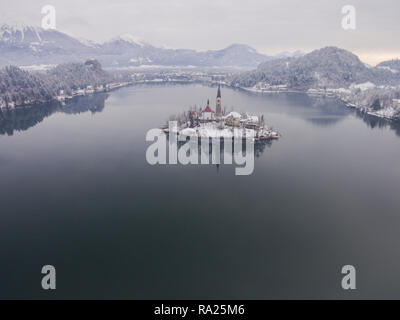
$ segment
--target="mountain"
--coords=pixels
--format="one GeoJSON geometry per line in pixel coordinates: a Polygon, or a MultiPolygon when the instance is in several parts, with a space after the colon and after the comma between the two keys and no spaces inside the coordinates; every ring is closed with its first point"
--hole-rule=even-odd
{"type": "Polygon", "coordinates": [[[392,73],[396,73],[395,74],[400,72],[400,59],[393,59],[395,60],[386,61],[382,62],[377,65],[378,68],[385,69],[392,72],[392,73]]]}
{"type": "Polygon", "coordinates": [[[203,52],[187,49],[168,49],[155,47],[147,43],[127,35],[116,38],[99,46],[98,50],[96,50],[96,57],[106,66],[124,67],[129,66],[151,65],[160,66],[186,66],[209,67],[255,67],[260,63],[269,59],[269,57],[259,53],[254,49],[246,45],[236,44],[232,45],[220,50],[211,50],[203,52]]]}
{"type": "Polygon", "coordinates": [[[69,62],[77,62],[91,58],[97,58],[104,67],[125,67],[146,65],[165,66],[232,67],[255,67],[260,63],[273,58],[259,53],[254,49],[246,45],[235,44],[220,50],[211,50],[203,52],[186,49],[169,49],[155,47],[128,34],[110,40],[100,44],[86,40],[77,39],[56,30],[45,30],[39,27],[3,24],[0,28],[0,66],[11,65],[25,66],[30,65],[42,65],[57,64],[69,62]]]}
{"type": "Polygon", "coordinates": [[[400,84],[400,75],[380,66],[376,67],[368,67],[354,54],[348,51],[335,47],[326,47],[296,58],[284,58],[267,61],[259,65],[257,69],[252,71],[233,76],[231,79],[232,84],[239,86],[251,87],[259,82],[263,82],[272,85],[285,85],[290,88],[301,90],[306,90],[310,88],[347,88],[354,83],[361,83],[370,82],[376,85],[400,84]]]}
{"type": "Polygon", "coordinates": [[[55,30],[46,30],[36,27],[22,25],[18,26],[5,24],[0,27],[0,65],[15,65],[46,64],[56,64],[61,62],[71,61],[81,61],[83,56],[88,56],[94,52],[94,47],[88,45],[74,38],[55,30]]]}
{"type": "Polygon", "coordinates": [[[28,49],[34,52],[39,52],[44,49],[50,50],[51,49],[61,49],[65,52],[72,50],[81,50],[91,47],[78,40],[56,30],[51,29],[47,30],[37,27],[21,25],[20,26],[4,24],[0,28],[0,42],[3,46],[11,48],[21,48],[28,49]]]}
{"type": "Polygon", "coordinates": [[[204,60],[203,61],[204,65],[225,66],[251,66],[258,65],[263,62],[272,58],[259,53],[255,49],[243,44],[233,44],[224,49],[220,50],[213,50],[207,51],[202,54],[204,60]]]}

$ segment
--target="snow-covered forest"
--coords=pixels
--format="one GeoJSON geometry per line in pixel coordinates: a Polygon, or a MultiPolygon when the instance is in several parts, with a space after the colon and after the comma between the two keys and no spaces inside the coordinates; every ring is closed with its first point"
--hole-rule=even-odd
{"type": "Polygon", "coordinates": [[[63,64],[44,72],[28,72],[14,66],[9,66],[0,70],[0,108],[12,108],[18,106],[44,103],[55,100],[61,95],[73,95],[76,90],[84,89],[90,86],[94,88],[101,86],[105,87],[105,85],[112,82],[113,78],[110,74],[103,70],[99,62],[95,60],[89,60],[84,63],[75,63],[63,64]]]}

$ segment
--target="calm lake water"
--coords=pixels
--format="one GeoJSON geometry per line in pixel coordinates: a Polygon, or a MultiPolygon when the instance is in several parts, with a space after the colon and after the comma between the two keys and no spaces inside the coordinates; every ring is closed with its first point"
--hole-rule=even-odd
{"type": "Polygon", "coordinates": [[[155,86],[126,87],[110,94],[77,99],[65,106],[50,105],[12,112],[3,112],[0,117],[0,298],[65,298],[182,299],[357,298],[400,298],[400,127],[388,122],[360,115],[337,102],[311,99],[307,96],[294,94],[264,95],[222,88],[223,106],[265,115],[266,123],[281,132],[282,138],[259,150],[252,176],[235,176],[235,165],[209,165],[187,166],[179,165],[149,166],[146,161],[146,132],[165,123],[171,114],[182,112],[195,104],[204,106],[208,97],[215,104],[216,88],[195,85],[155,86]],[[48,263],[57,269],[57,289],[51,293],[41,290],[41,268],[48,263]],[[341,290],[341,268],[349,263],[357,269],[357,291],[341,290]]]}

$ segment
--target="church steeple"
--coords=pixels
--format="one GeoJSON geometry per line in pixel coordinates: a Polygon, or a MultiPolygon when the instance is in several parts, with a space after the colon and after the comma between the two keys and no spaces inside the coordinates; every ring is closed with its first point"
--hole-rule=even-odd
{"type": "Polygon", "coordinates": [[[221,117],[222,115],[222,104],[221,93],[220,84],[218,87],[216,103],[216,115],[217,117],[221,117]]]}
{"type": "Polygon", "coordinates": [[[219,84],[217,94],[217,98],[221,98],[221,93],[220,86],[219,84]]]}

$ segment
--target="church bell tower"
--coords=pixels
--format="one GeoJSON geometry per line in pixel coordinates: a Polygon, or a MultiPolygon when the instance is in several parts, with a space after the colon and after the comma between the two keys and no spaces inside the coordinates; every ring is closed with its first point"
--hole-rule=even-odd
{"type": "Polygon", "coordinates": [[[220,86],[219,84],[218,89],[216,103],[216,115],[217,117],[221,117],[222,115],[222,108],[221,91],[220,86]]]}

